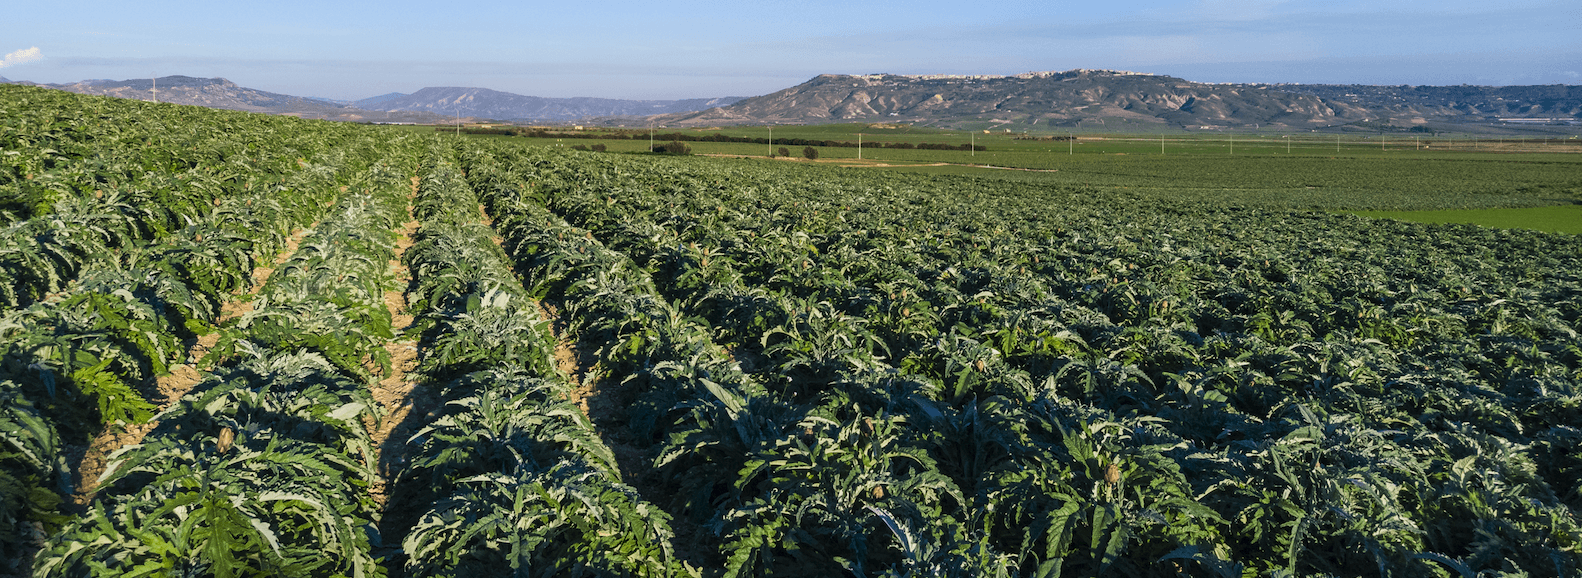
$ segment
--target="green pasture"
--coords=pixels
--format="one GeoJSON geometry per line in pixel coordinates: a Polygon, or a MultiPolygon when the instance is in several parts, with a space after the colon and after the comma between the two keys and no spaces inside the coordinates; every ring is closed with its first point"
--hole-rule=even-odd
{"type": "Polygon", "coordinates": [[[1411,211],[1353,211],[1358,215],[1373,218],[1385,218],[1432,224],[1465,223],[1494,228],[1525,229],[1572,234],[1582,234],[1582,204],[1520,208],[1468,210],[1411,211]]]}
{"type": "MultiPolygon", "coordinates": [[[[701,137],[719,135],[776,140],[774,144],[687,142],[697,154],[769,155],[784,146],[795,156],[799,156],[803,145],[787,142],[798,139],[863,143],[863,160],[997,164],[1027,168],[1052,168],[1075,157],[1096,155],[1155,156],[1187,155],[1198,156],[1283,156],[1415,158],[1503,158],[1519,153],[1523,157],[1556,157],[1573,159],[1582,154],[1582,138],[1469,136],[1465,134],[1433,136],[1426,135],[1252,131],[1248,132],[1186,131],[1176,130],[1150,134],[1085,133],[1027,133],[996,131],[965,131],[885,124],[834,124],[826,125],[737,126],[697,129],[653,127],[654,143],[661,144],[664,135],[677,133],[701,137]],[[986,151],[894,149],[881,146],[886,143],[976,145],[987,147],[986,151]]],[[[484,138],[509,138],[535,144],[565,145],[604,143],[614,152],[637,152],[649,150],[648,128],[626,127],[565,131],[592,135],[619,134],[624,138],[585,138],[545,139],[475,135],[484,138]]],[[[819,147],[821,158],[857,158],[858,149],[845,147],[819,147]]],[[[434,132],[448,127],[420,126],[399,129],[434,132]]]]}
{"type": "MultiPolygon", "coordinates": [[[[1077,134],[1075,140],[1028,140],[1017,134],[954,131],[902,125],[773,126],[775,144],[687,142],[694,155],[737,157],[736,162],[812,163],[800,158],[804,147],[780,140],[803,139],[855,141],[860,131],[866,146],[858,148],[818,147],[820,164],[863,170],[968,175],[1043,184],[1085,187],[1137,197],[1139,202],[1155,204],[1213,203],[1304,210],[1349,211],[1359,214],[1431,222],[1468,222],[1489,225],[1576,233],[1582,190],[1582,141],[1563,139],[1416,137],[1398,135],[1241,133],[1077,134]],[[876,142],[975,144],[988,147],[986,151],[902,149],[874,147],[876,142]],[[765,160],[783,147],[793,159],[765,160]]],[[[647,154],[650,144],[645,132],[627,128],[628,139],[533,138],[462,134],[463,138],[487,138],[564,148],[605,144],[608,153],[647,154]]],[[[714,129],[654,129],[656,136],[673,133],[767,138],[769,126],[739,126],[714,129]]],[[[401,127],[405,130],[434,132],[434,127],[401,127]]]]}

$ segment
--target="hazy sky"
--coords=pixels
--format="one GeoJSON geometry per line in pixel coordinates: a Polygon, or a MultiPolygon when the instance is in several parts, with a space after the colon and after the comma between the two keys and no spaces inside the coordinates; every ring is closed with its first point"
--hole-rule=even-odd
{"type": "Polygon", "coordinates": [[[1080,68],[1110,68],[1172,75],[1196,81],[1394,84],[1582,84],[1582,3],[1577,0],[1330,0],[936,1],[876,2],[808,0],[769,2],[604,1],[594,2],[470,2],[451,7],[436,2],[125,2],[12,0],[0,24],[0,76],[41,83],[173,75],[227,78],[244,86],[287,94],[353,99],[432,86],[477,86],[536,96],[665,99],[766,94],[823,73],[1002,74],[1080,68]]]}

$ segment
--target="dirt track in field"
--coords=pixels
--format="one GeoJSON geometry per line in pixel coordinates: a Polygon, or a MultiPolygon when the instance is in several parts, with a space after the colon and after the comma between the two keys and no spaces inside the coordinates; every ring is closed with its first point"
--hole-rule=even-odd
{"type": "MultiPolygon", "coordinates": [[[[418,336],[409,334],[416,320],[405,297],[413,277],[403,261],[405,253],[414,243],[413,237],[422,224],[411,215],[412,205],[408,203],[408,220],[401,225],[395,247],[395,258],[389,262],[399,288],[385,293],[384,302],[392,317],[392,327],[397,337],[385,346],[391,357],[391,371],[372,386],[373,399],[384,408],[384,416],[376,423],[367,421],[376,455],[376,477],[368,489],[380,512],[376,521],[384,545],[374,550],[390,578],[401,578],[404,574],[405,557],[400,548],[400,543],[420,512],[407,507],[411,505],[396,482],[407,462],[408,439],[429,423],[443,402],[432,388],[418,386],[416,372],[419,361],[418,336]]],[[[418,175],[411,178],[410,199],[415,197],[420,181],[418,175]]]]}
{"type": "MultiPolygon", "coordinates": [[[[406,441],[423,425],[423,421],[407,419],[413,414],[426,415],[439,406],[439,398],[428,388],[419,389],[408,377],[418,366],[418,343],[415,337],[406,334],[416,321],[406,302],[406,289],[411,279],[411,273],[402,260],[407,249],[413,245],[413,237],[421,223],[411,217],[412,206],[408,203],[408,220],[402,224],[395,247],[395,257],[390,264],[399,288],[385,293],[384,302],[392,317],[392,326],[398,338],[384,345],[391,357],[392,370],[372,387],[373,399],[384,407],[384,416],[377,424],[369,423],[373,444],[376,452],[379,475],[370,488],[371,496],[383,511],[388,502],[388,488],[405,463],[406,441]]],[[[411,180],[411,198],[415,197],[420,179],[414,175],[411,180]]]]}

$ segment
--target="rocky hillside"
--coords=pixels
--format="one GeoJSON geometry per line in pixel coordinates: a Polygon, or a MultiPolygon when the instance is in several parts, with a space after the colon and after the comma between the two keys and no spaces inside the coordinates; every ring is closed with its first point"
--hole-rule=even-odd
{"type": "Polygon", "coordinates": [[[1319,85],[1204,84],[1167,76],[1102,70],[1075,70],[1063,72],[1039,72],[1008,76],[910,75],[822,75],[796,86],[720,108],[694,113],[666,115],[655,120],[673,126],[760,123],[822,123],[852,121],[895,121],[925,123],[988,121],[1027,128],[1136,123],[1205,128],[1271,126],[1314,128],[1368,120],[1409,124],[1438,120],[1537,115],[1574,116],[1582,105],[1582,87],[1470,87],[1484,91],[1443,87],[1343,87],[1319,85]],[[1546,95],[1539,106],[1524,106],[1498,99],[1502,93],[1523,94],[1530,92],[1546,95]]]}
{"type": "Polygon", "coordinates": [[[1381,117],[1411,116],[1442,119],[1473,118],[1576,118],[1582,115],[1582,86],[1568,85],[1504,86],[1397,86],[1300,84],[1296,85],[1260,85],[1275,90],[1317,96],[1331,102],[1344,102],[1374,110],[1381,117]]]}

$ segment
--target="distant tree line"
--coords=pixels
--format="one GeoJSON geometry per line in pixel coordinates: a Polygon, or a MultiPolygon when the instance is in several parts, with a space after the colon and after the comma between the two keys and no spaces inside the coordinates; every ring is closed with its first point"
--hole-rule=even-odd
{"type": "MultiPolygon", "coordinates": [[[[469,134],[514,136],[534,138],[628,140],[649,139],[649,133],[637,131],[603,132],[553,132],[539,128],[501,127],[497,128],[465,128],[461,130],[469,134]]],[[[730,136],[722,134],[702,135],[675,133],[652,134],[653,140],[672,142],[709,142],[759,144],[771,144],[768,138],[730,136]]],[[[983,145],[932,143],[917,143],[864,141],[861,146],[866,148],[981,151],[989,150],[983,145]]],[[[857,148],[857,142],[795,138],[776,138],[773,142],[778,145],[799,146],[857,148]]]]}
{"type": "Polygon", "coordinates": [[[1409,128],[1381,122],[1357,121],[1349,125],[1363,129],[1380,132],[1413,133],[1421,133],[1433,134],[1434,130],[1426,126],[1418,125],[1409,128]]]}
{"type": "Polygon", "coordinates": [[[681,142],[672,140],[670,143],[655,146],[652,152],[677,155],[684,155],[692,153],[690,147],[681,142]]]}

